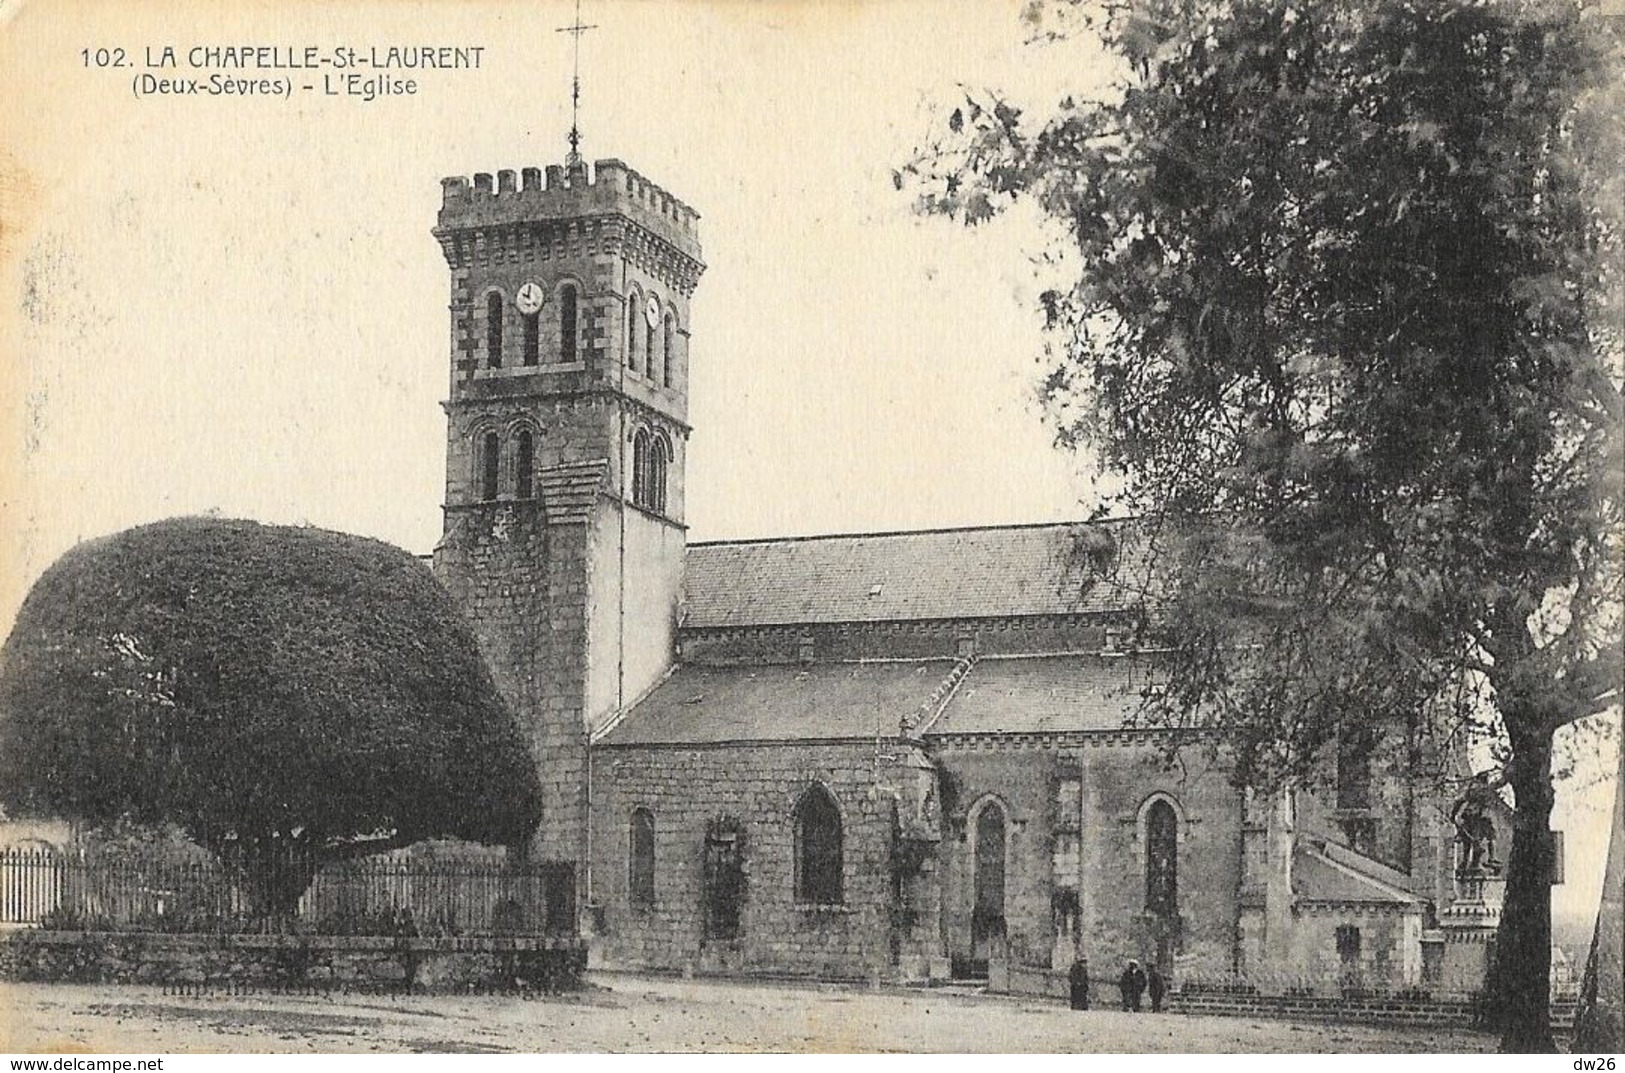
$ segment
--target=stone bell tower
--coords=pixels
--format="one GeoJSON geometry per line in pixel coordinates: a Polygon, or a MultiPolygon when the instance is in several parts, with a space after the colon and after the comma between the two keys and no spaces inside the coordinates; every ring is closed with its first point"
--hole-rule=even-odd
{"type": "Polygon", "coordinates": [[[532,739],[544,790],[544,817],[532,851],[542,858],[577,862],[578,891],[586,885],[587,747],[591,734],[658,681],[672,660],[685,548],[684,501],[691,298],[703,268],[694,211],[617,160],[599,160],[591,169],[572,154],[570,165],[447,178],[435,232],[450,269],[450,352],[444,533],[435,555],[435,571],[468,615],[497,682],[532,739]]]}

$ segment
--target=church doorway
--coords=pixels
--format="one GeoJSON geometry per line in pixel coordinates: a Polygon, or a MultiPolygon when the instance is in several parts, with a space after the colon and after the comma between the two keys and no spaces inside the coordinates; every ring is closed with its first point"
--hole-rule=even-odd
{"type": "Polygon", "coordinates": [[[1005,812],[997,801],[989,800],[977,811],[972,828],[972,881],[969,943],[963,945],[954,960],[955,975],[986,978],[989,960],[1003,958],[1006,932],[1005,910],[1007,829],[1005,812]]]}

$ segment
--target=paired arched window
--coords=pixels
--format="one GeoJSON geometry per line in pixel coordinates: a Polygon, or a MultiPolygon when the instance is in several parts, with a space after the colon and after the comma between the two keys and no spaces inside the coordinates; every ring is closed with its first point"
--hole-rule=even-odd
{"type": "Polygon", "coordinates": [[[802,794],[794,810],[795,876],[795,899],[801,904],[834,905],[843,902],[843,857],[841,816],[835,800],[826,788],[815,783],[802,794]]]}
{"type": "Polygon", "coordinates": [[[480,499],[485,500],[497,499],[500,461],[500,439],[496,431],[487,432],[481,437],[479,452],[480,499]]]}
{"type": "Polygon", "coordinates": [[[1178,816],[1172,804],[1164,798],[1157,798],[1150,803],[1145,812],[1146,870],[1145,908],[1155,916],[1170,918],[1178,916],[1178,816]]]}
{"type": "Polygon", "coordinates": [[[492,291],[486,297],[486,347],[488,367],[497,368],[502,365],[503,340],[504,300],[500,292],[492,291]]]}
{"type": "Polygon", "coordinates": [[[634,505],[656,512],[664,512],[667,508],[667,480],[672,454],[670,443],[663,434],[640,428],[633,436],[632,483],[632,500],[634,505]]]}
{"type": "Polygon", "coordinates": [[[645,808],[638,808],[632,811],[629,828],[629,901],[633,907],[651,907],[655,901],[655,819],[653,813],[645,808]]]}
{"type": "MultiPolygon", "coordinates": [[[[502,475],[503,440],[497,431],[486,431],[476,435],[474,443],[474,480],[477,490],[477,498],[483,502],[498,499],[502,475]]],[[[521,499],[532,499],[536,493],[536,432],[529,428],[521,428],[515,436],[512,460],[515,497],[521,499]]]]}
{"type": "Polygon", "coordinates": [[[644,332],[646,342],[645,351],[647,358],[647,375],[653,381],[658,382],[660,375],[661,356],[659,350],[659,341],[655,324],[645,321],[644,332]]]}
{"type": "Polygon", "coordinates": [[[561,290],[560,301],[560,362],[571,362],[577,360],[578,348],[578,292],[573,284],[566,283],[561,290]]]}
{"type": "Polygon", "coordinates": [[[674,347],[675,323],[672,314],[668,312],[664,317],[663,326],[663,344],[662,348],[664,359],[662,367],[662,376],[661,381],[665,387],[671,387],[673,382],[674,347]]]}
{"type": "Polygon", "coordinates": [[[518,433],[517,441],[515,479],[515,489],[517,497],[521,499],[529,499],[534,497],[534,434],[528,429],[523,429],[518,433]]]}
{"type": "Polygon", "coordinates": [[[637,291],[633,290],[628,297],[627,308],[626,333],[627,363],[631,372],[638,373],[641,367],[640,350],[643,334],[639,329],[641,313],[641,299],[637,291]]]}

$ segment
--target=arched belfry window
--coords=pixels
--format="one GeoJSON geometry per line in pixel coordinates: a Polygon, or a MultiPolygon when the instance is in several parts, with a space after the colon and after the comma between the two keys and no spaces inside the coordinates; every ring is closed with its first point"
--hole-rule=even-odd
{"type": "Polygon", "coordinates": [[[539,312],[521,314],[522,334],[522,365],[527,366],[536,366],[539,362],[539,312]]]}
{"type": "Polygon", "coordinates": [[[663,343],[662,350],[664,357],[662,369],[662,384],[670,388],[673,384],[675,322],[672,314],[668,312],[665,316],[663,323],[663,343]]]}
{"type": "Polygon", "coordinates": [[[652,383],[658,384],[662,382],[665,356],[660,344],[661,338],[657,330],[659,319],[654,312],[658,307],[655,299],[652,295],[647,301],[649,306],[645,311],[645,326],[643,330],[646,344],[647,374],[652,383]]]}
{"type": "Polygon", "coordinates": [[[650,493],[649,485],[652,438],[647,430],[639,429],[633,436],[632,476],[632,502],[639,507],[647,505],[650,493]]]}
{"type": "Polygon", "coordinates": [[[481,438],[478,455],[480,479],[479,491],[481,500],[493,500],[497,498],[500,460],[500,440],[498,434],[493,431],[485,433],[481,438]]]}
{"type": "Polygon", "coordinates": [[[486,297],[486,347],[488,367],[495,368],[502,366],[503,336],[504,300],[500,292],[492,291],[486,297]]]}
{"type": "Polygon", "coordinates": [[[1150,803],[1145,815],[1146,863],[1146,909],[1158,917],[1172,918],[1178,915],[1178,830],[1179,820],[1173,805],[1166,799],[1158,798],[1150,803]]]}
{"type": "Polygon", "coordinates": [[[577,360],[578,348],[578,294],[575,285],[566,283],[562,288],[560,298],[560,362],[571,362],[577,360]]]}
{"type": "Polygon", "coordinates": [[[627,302],[626,341],[628,367],[632,373],[638,373],[641,367],[640,354],[640,346],[643,334],[639,329],[641,313],[641,299],[637,291],[633,290],[629,295],[627,302]]]}
{"type": "Polygon", "coordinates": [[[671,447],[664,435],[657,434],[652,439],[650,454],[650,474],[648,482],[649,499],[647,505],[651,510],[664,513],[667,507],[667,478],[671,453],[671,447]]]}
{"type": "Polygon", "coordinates": [[[515,491],[518,498],[529,499],[534,497],[534,434],[527,428],[518,432],[516,450],[515,477],[515,491]]]}
{"type": "Polygon", "coordinates": [[[795,899],[802,904],[828,905],[839,904],[843,901],[843,857],[841,816],[835,800],[824,786],[815,784],[801,795],[794,812],[795,868],[795,899]]]}
{"type": "Polygon", "coordinates": [[[629,901],[632,906],[647,908],[655,903],[655,818],[652,812],[645,808],[637,808],[632,812],[629,828],[629,901]]]}

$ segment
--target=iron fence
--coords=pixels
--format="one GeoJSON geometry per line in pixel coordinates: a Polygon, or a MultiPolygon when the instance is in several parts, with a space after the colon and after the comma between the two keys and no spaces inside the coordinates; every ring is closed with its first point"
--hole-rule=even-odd
{"type": "Polygon", "coordinates": [[[228,863],[208,856],[181,856],[167,852],[103,852],[82,846],[62,849],[0,849],[0,925],[31,925],[65,931],[89,930],[251,934],[294,931],[331,935],[467,936],[569,935],[575,932],[574,868],[569,862],[517,862],[498,857],[451,859],[394,853],[319,864],[291,857],[228,863]]]}

